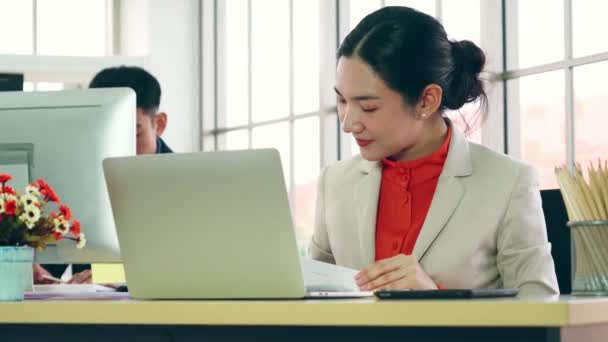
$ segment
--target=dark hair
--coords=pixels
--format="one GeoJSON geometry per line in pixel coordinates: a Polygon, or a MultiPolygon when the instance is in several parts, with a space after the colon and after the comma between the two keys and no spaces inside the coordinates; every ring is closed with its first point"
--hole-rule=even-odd
{"type": "Polygon", "coordinates": [[[156,111],[160,105],[161,89],[158,80],[151,74],[142,68],[133,66],[119,66],[104,69],[97,73],[90,83],[89,88],[127,87],[132,88],[136,94],[136,104],[138,108],[142,108],[145,112],[156,111]]]}
{"type": "Polygon", "coordinates": [[[480,96],[485,105],[487,98],[479,75],[485,65],[485,53],[471,41],[449,41],[443,26],[435,18],[407,7],[388,6],[376,11],[366,16],[348,35],[342,43],[337,53],[338,57],[351,57],[355,55],[365,62],[394,90],[400,93],[408,105],[418,102],[425,87],[430,84],[437,84],[444,90],[440,111],[447,109],[459,110],[465,103],[474,102],[480,96]]]}

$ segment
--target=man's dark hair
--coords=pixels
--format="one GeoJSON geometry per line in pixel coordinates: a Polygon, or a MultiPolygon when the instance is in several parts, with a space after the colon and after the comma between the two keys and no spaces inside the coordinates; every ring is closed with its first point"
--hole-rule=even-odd
{"type": "Polygon", "coordinates": [[[104,69],[97,73],[90,83],[88,88],[129,87],[135,91],[136,95],[136,104],[138,108],[142,108],[145,112],[156,111],[159,107],[160,103],[161,91],[160,85],[157,79],[151,74],[142,68],[133,66],[119,66],[104,69]]]}

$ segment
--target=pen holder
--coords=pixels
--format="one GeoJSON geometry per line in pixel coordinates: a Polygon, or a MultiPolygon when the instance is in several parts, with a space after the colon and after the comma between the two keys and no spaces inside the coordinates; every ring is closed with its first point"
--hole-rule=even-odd
{"type": "Polygon", "coordinates": [[[571,229],[571,239],[572,251],[571,255],[572,277],[572,294],[582,296],[608,296],[608,220],[600,221],[571,221],[566,224],[571,229]]]}

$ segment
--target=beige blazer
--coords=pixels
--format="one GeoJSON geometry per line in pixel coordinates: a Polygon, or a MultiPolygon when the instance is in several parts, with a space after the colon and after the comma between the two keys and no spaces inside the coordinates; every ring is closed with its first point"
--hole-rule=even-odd
{"type": "MultiPolygon", "coordinates": [[[[521,294],[559,294],[553,261],[550,252],[536,173],[531,167],[477,144],[468,142],[460,131],[453,127],[449,151],[427,216],[413,251],[421,266],[434,281],[448,288],[519,288],[521,294]]],[[[376,218],[382,170],[380,163],[366,161],[359,155],[327,167],[322,171],[319,181],[315,230],[308,250],[314,259],[358,269],[366,268],[374,263],[376,218]]]]}

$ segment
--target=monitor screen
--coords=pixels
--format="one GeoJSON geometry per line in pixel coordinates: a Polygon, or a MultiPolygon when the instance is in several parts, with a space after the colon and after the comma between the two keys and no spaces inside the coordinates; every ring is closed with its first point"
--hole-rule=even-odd
{"type": "Polygon", "coordinates": [[[0,73],[0,91],[4,92],[5,91],[22,91],[24,82],[24,75],[15,73],[0,73]]]}
{"type": "Polygon", "coordinates": [[[87,241],[86,248],[77,249],[72,241],[61,241],[36,254],[36,261],[43,263],[71,263],[120,262],[120,253],[110,205],[102,169],[102,159],[109,157],[136,155],[136,101],[134,92],[127,88],[95,89],[27,93],[19,92],[0,93],[0,154],[8,155],[3,160],[9,165],[3,165],[0,157],[0,170],[11,169],[18,172],[17,163],[26,161],[21,173],[16,176],[14,186],[20,189],[29,181],[42,178],[55,189],[62,202],[70,206],[75,217],[79,219],[87,241]]]}

